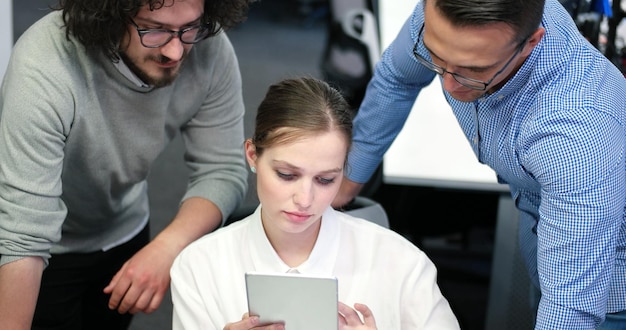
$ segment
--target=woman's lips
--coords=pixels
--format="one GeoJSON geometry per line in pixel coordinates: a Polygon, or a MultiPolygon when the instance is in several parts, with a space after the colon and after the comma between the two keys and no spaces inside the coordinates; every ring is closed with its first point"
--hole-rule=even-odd
{"type": "Polygon", "coordinates": [[[311,215],[297,212],[285,212],[286,215],[288,219],[294,222],[303,222],[310,218],[311,215]]]}

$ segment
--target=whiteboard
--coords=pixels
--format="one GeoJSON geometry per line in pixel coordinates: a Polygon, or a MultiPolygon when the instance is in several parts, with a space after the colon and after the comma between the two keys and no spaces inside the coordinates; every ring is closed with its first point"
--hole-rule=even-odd
{"type": "MultiPolygon", "coordinates": [[[[492,169],[478,161],[456,120],[453,113],[443,95],[439,79],[435,78],[432,83],[421,91],[403,128],[386,153],[383,162],[383,181],[389,184],[420,185],[466,189],[506,191],[509,187],[497,183],[496,174],[492,169]]],[[[381,48],[383,50],[393,41],[406,20],[413,11],[418,0],[379,1],[379,24],[381,48]]]]}
{"type": "Polygon", "coordinates": [[[13,45],[13,18],[12,1],[4,0],[0,0],[0,70],[0,81],[5,73],[9,61],[10,55],[13,45]]]}

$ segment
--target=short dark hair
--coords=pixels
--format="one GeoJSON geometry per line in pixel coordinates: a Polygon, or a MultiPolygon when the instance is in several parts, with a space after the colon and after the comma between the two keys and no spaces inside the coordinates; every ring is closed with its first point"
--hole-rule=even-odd
{"type": "Polygon", "coordinates": [[[516,41],[521,42],[530,36],[540,25],[543,14],[545,4],[545,0],[424,0],[424,7],[427,1],[432,1],[436,9],[455,26],[479,26],[499,22],[503,22],[509,25],[516,32],[516,41]]]}
{"type": "MultiPolygon", "coordinates": [[[[60,0],[56,9],[63,11],[63,19],[65,24],[67,38],[71,35],[77,38],[86,48],[102,50],[112,60],[119,60],[118,52],[119,44],[124,34],[128,32],[128,24],[136,15],[142,7],[147,5],[152,10],[172,5],[177,0],[60,0]]],[[[217,35],[222,29],[226,30],[246,20],[250,3],[256,0],[204,0],[204,13],[201,19],[202,23],[207,25],[211,32],[209,36],[217,35]]]]}

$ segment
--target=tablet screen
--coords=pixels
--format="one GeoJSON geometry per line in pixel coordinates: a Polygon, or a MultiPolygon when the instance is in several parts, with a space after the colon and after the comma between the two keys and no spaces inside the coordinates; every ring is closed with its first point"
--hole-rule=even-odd
{"type": "Polygon", "coordinates": [[[273,323],[284,323],[287,330],[336,330],[338,325],[337,292],[337,279],[333,277],[317,277],[300,274],[284,273],[267,273],[247,272],[246,280],[249,314],[259,316],[262,324],[273,323]]]}

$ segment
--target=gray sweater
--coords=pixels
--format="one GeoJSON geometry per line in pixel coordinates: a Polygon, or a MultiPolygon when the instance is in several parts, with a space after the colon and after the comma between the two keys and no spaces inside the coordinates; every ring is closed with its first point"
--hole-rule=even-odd
{"type": "Polygon", "coordinates": [[[190,179],[183,200],[196,195],[214,202],[226,218],[242,200],[247,188],[247,175],[243,153],[243,122],[244,108],[240,72],[233,48],[224,32],[193,46],[178,77],[172,85],[158,89],[137,86],[124,76],[104,54],[89,53],[74,37],[67,40],[60,12],[52,12],[29,28],[15,45],[0,93],[0,265],[28,256],[40,256],[47,260],[51,253],[88,252],[105,249],[118,243],[140,228],[149,215],[146,179],[152,163],[180,130],[185,146],[185,160],[190,170],[190,179]]]}

